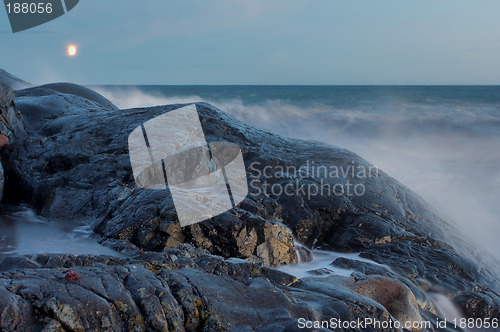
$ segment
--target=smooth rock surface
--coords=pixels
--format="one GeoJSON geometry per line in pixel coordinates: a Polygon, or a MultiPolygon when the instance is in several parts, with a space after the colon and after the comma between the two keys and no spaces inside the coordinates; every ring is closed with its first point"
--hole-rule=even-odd
{"type": "Polygon", "coordinates": [[[83,98],[94,102],[102,106],[107,109],[114,110],[118,110],[118,108],[110,101],[98,93],[90,89],[76,84],[68,83],[51,83],[37,87],[40,89],[50,89],[63,94],[68,94],[78,96],[83,98]]]}

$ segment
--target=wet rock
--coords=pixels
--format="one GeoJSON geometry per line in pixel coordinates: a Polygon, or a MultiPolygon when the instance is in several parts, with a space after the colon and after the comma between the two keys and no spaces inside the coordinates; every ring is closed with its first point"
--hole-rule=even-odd
{"type": "Polygon", "coordinates": [[[490,291],[486,290],[479,291],[469,292],[462,294],[455,298],[455,302],[459,305],[466,316],[471,317],[488,317],[500,319],[500,307],[497,301],[498,295],[490,291]]]}
{"type": "Polygon", "coordinates": [[[444,248],[437,250],[429,246],[424,246],[418,243],[405,242],[403,243],[375,246],[362,252],[361,256],[391,266],[394,272],[424,289],[433,291],[449,293],[464,310],[467,315],[479,314],[471,317],[481,318],[493,316],[483,316],[480,312],[484,314],[497,314],[500,303],[500,298],[498,290],[498,278],[487,269],[480,266],[480,260],[473,261],[459,254],[451,248],[444,248]],[[481,303],[480,308],[484,304],[484,310],[466,309],[470,308],[479,308],[473,303],[481,303]],[[470,292],[474,289],[488,289],[488,292],[470,292]],[[395,258],[399,264],[392,263],[395,258]],[[429,289],[428,282],[432,285],[429,289]],[[425,282],[422,286],[422,278],[425,282]],[[490,285],[485,287],[479,285],[490,285]]]}
{"type": "Polygon", "coordinates": [[[332,276],[328,277],[308,277],[303,279],[293,287],[287,288],[290,292],[297,300],[299,304],[307,305],[317,311],[318,317],[322,320],[330,320],[331,318],[346,322],[351,322],[368,317],[393,327],[384,329],[374,325],[369,325],[358,328],[353,328],[352,331],[360,330],[367,331],[399,331],[395,326],[394,319],[391,315],[383,306],[370,298],[357,293],[344,286],[348,279],[344,277],[332,276]]]}
{"type": "Polygon", "coordinates": [[[5,178],[4,171],[2,164],[0,162],[0,201],[2,200],[4,187],[5,178]]]}
{"type": "Polygon", "coordinates": [[[161,251],[175,246],[181,242],[190,242],[201,248],[209,249],[212,253],[228,257],[232,256],[244,258],[254,262],[271,266],[280,265],[296,262],[292,233],[282,224],[273,220],[268,220],[242,212],[239,216],[229,212],[205,222],[187,227],[182,230],[173,211],[173,202],[166,192],[152,192],[138,191],[130,196],[109,219],[102,222],[95,230],[107,237],[130,241],[137,246],[145,249],[161,251]],[[159,202],[166,204],[166,210],[157,210],[159,202]]]}
{"type": "Polygon", "coordinates": [[[407,286],[396,280],[378,276],[371,276],[373,277],[368,277],[348,283],[348,287],[360,294],[370,298],[379,303],[386,308],[393,317],[402,323],[410,322],[414,326],[422,326],[422,318],[419,312],[419,308],[415,296],[407,286]]]}
{"type": "MultiPolygon", "coordinates": [[[[120,259],[104,256],[35,255],[28,258],[39,263],[36,267],[22,268],[18,266],[0,272],[0,313],[2,328],[8,330],[15,326],[24,331],[55,331],[61,329],[75,331],[127,330],[134,331],[168,330],[177,331],[241,331],[248,330],[271,331],[299,331],[298,320],[311,321],[328,321],[332,318],[348,321],[373,317],[387,322],[393,319],[387,310],[371,299],[323,278],[300,281],[296,280],[286,286],[281,282],[287,278],[285,273],[270,270],[240,259],[226,259],[205,254],[189,245],[182,245],[163,253],[164,260],[157,258],[156,265],[135,259],[120,259]],[[175,250],[180,257],[194,262],[193,267],[167,267],[163,264],[173,258],[175,250]],[[63,277],[69,272],[68,266],[82,278],[70,282],[63,277]]],[[[381,331],[368,325],[363,331],[381,331]]],[[[328,327],[314,330],[329,331],[328,327]]],[[[383,331],[397,331],[389,328],[383,331]]],[[[343,329],[348,332],[357,329],[343,329]]]]}
{"type": "MultiPolygon", "coordinates": [[[[12,87],[5,82],[13,82],[2,78],[5,78],[2,70],[0,70],[0,150],[3,150],[6,146],[17,138],[23,137],[25,133],[21,115],[15,106],[14,99],[15,101],[15,95],[12,87]]],[[[0,164],[0,202],[2,198],[4,186],[4,172],[1,162],[0,164]]]]}
{"type": "Polygon", "coordinates": [[[225,276],[214,276],[194,270],[184,269],[165,272],[178,278],[184,277],[189,283],[193,289],[202,294],[202,300],[194,303],[201,307],[201,319],[209,320],[208,325],[238,329],[251,329],[256,330],[273,327],[277,329],[284,330],[289,326],[297,324],[295,318],[310,316],[307,309],[293,303],[289,297],[280,289],[271,284],[268,280],[261,278],[250,279],[246,285],[225,276]]]}
{"type": "Polygon", "coordinates": [[[50,320],[48,324],[43,328],[42,332],[64,332],[64,329],[62,325],[59,321],[52,319],[54,320],[50,320]]]}
{"type": "Polygon", "coordinates": [[[25,134],[22,117],[15,105],[15,94],[11,86],[0,82],[0,134],[2,138],[0,145],[3,147],[8,144],[14,142],[16,138],[22,138],[25,134]]]}
{"type": "Polygon", "coordinates": [[[97,267],[121,265],[126,264],[129,260],[111,256],[98,255],[77,255],[79,256],[68,254],[37,254],[35,255],[31,255],[10,257],[0,258],[0,272],[18,269],[26,269],[49,268],[61,267],[68,268],[87,266],[93,266],[97,267]]]}
{"type": "Polygon", "coordinates": [[[285,286],[290,286],[294,284],[299,282],[299,280],[295,277],[286,273],[276,270],[272,268],[263,267],[261,270],[261,274],[270,280],[273,284],[285,286]]]}
{"type": "Polygon", "coordinates": [[[89,100],[98,104],[109,110],[118,110],[118,108],[110,101],[98,93],[88,88],[78,85],[70,83],[53,83],[44,85],[38,87],[38,89],[50,89],[63,94],[69,95],[73,95],[78,96],[84,99],[89,100]]]}
{"type": "Polygon", "coordinates": [[[215,254],[240,257],[268,265],[278,265],[296,262],[292,233],[284,225],[274,218],[264,218],[243,210],[226,213],[205,223],[184,229],[180,228],[170,194],[166,191],[134,190],[127,147],[127,129],[119,128],[124,125],[132,130],[139,123],[122,113],[107,109],[94,98],[88,99],[88,92],[73,86],[51,85],[20,91],[17,101],[25,116],[26,125],[33,138],[7,157],[11,171],[19,165],[35,177],[27,179],[16,170],[11,173],[12,185],[9,198],[29,201],[41,214],[48,217],[76,219],[102,220],[95,230],[109,239],[128,241],[142,249],[160,251],[188,241],[200,247],[209,249],[215,254]],[[32,160],[39,159],[40,163],[20,165],[26,161],[18,158],[25,153],[26,158],[32,160]],[[115,129],[109,126],[113,121],[117,124],[115,129]],[[75,176],[76,181],[67,181],[75,176]],[[71,142],[67,146],[62,142],[71,142]]]}
{"type": "Polygon", "coordinates": [[[0,286],[0,329],[6,331],[11,330],[34,331],[37,327],[36,321],[34,318],[35,313],[32,305],[21,297],[8,291],[4,286],[0,286]]]}
{"type": "Polygon", "coordinates": [[[182,332],[184,324],[184,314],[181,308],[171,293],[170,289],[165,281],[159,279],[149,271],[141,267],[132,266],[129,271],[125,283],[126,288],[130,291],[134,300],[138,305],[145,318],[145,322],[155,330],[165,331],[169,329],[182,332]]]}
{"type": "Polygon", "coordinates": [[[117,239],[111,238],[107,238],[109,239],[102,239],[100,242],[102,245],[110,248],[117,251],[117,252],[121,252],[127,255],[133,256],[139,254],[142,250],[136,246],[128,241],[124,240],[117,239]]]}
{"type": "Polygon", "coordinates": [[[432,301],[425,292],[430,290],[430,284],[424,280],[415,280],[403,277],[401,275],[394,273],[391,269],[386,266],[372,264],[372,263],[344,258],[337,258],[334,262],[330,263],[334,266],[356,271],[353,276],[360,279],[366,278],[366,276],[382,276],[392,280],[401,282],[408,287],[416,298],[419,307],[428,310],[435,311],[432,301]]]}
{"type": "MultiPolygon", "coordinates": [[[[202,103],[196,105],[208,143],[224,141],[236,144],[242,148],[251,193],[237,208],[204,222],[179,229],[172,198],[167,191],[146,190],[135,187],[128,154],[127,142],[128,134],[139,125],[156,116],[183,106],[175,105],[116,111],[76,94],[66,94],[46,87],[27,89],[17,93],[16,104],[23,114],[28,137],[10,144],[2,157],[7,179],[4,193],[10,200],[27,202],[44,216],[88,223],[105,239],[130,242],[140,250],[161,252],[181,242],[188,242],[221,256],[243,258],[259,264],[276,265],[294,262],[297,258],[293,244],[293,237],[310,248],[318,247],[345,252],[361,252],[362,256],[391,267],[394,272],[410,281],[424,279],[445,288],[456,296],[474,289],[489,289],[492,303],[500,304],[498,279],[489,272],[490,267],[478,258],[477,250],[462,239],[459,233],[416,194],[350,151],[316,142],[289,139],[247,126],[210,105],[202,103]],[[346,188],[361,184],[364,189],[362,195],[339,195],[321,192],[315,194],[303,190],[341,187],[346,188]],[[316,165],[348,172],[337,177],[320,173],[316,165]],[[279,188],[290,186],[299,190],[272,192],[272,187],[279,188]],[[353,170],[372,171],[371,175],[364,176],[353,170]]],[[[179,262],[186,266],[192,265],[187,258],[179,262]]]]}
{"type": "Polygon", "coordinates": [[[4,271],[17,268],[34,268],[41,267],[41,265],[37,262],[33,260],[26,256],[23,256],[19,257],[9,257],[5,258],[2,260],[0,260],[0,271],[4,271]]]}

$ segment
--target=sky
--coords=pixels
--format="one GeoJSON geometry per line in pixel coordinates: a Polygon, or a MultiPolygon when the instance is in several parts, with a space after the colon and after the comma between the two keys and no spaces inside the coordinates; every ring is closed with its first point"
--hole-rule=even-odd
{"type": "Polygon", "coordinates": [[[34,84],[62,81],[91,85],[108,84],[382,84],[500,84],[500,1],[495,0],[265,0],[82,0],[75,8],[62,17],[36,28],[13,34],[4,9],[0,7],[0,67],[34,84]],[[71,42],[78,46],[78,56],[68,57],[65,50],[71,42]]]}

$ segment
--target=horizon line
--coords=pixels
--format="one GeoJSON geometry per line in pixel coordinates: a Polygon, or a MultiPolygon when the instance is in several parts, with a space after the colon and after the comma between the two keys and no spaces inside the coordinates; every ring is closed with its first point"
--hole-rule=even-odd
{"type": "MultiPolygon", "coordinates": [[[[281,86],[285,87],[300,86],[309,86],[311,87],[316,86],[321,87],[319,86],[342,87],[433,87],[431,86],[440,87],[475,87],[479,86],[490,87],[496,87],[500,86],[500,83],[496,84],[108,84],[94,84],[79,84],[85,86],[192,86],[261,86],[281,86]]],[[[40,85],[47,84],[52,84],[50,83],[44,83],[40,85]]],[[[58,81],[53,83],[59,83],[58,81]]]]}

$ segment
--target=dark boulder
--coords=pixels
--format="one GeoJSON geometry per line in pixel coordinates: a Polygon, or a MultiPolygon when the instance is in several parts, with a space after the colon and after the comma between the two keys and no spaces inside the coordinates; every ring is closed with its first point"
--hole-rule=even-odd
{"type": "Polygon", "coordinates": [[[360,280],[363,280],[372,277],[384,277],[395,282],[398,281],[402,283],[411,290],[417,301],[418,307],[429,310],[435,311],[435,307],[426,292],[430,290],[430,287],[426,288],[428,282],[421,280],[417,280],[401,276],[393,271],[389,267],[382,265],[375,265],[375,264],[357,260],[353,260],[345,258],[339,258],[330,264],[334,266],[349,270],[357,271],[352,274],[352,275],[360,280]]]}
{"type": "Polygon", "coordinates": [[[422,326],[422,318],[420,314],[416,297],[406,285],[397,280],[379,276],[373,276],[360,279],[349,280],[346,284],[349,288],[360,294],[370,298],[384,306],[394,318],[401,322],[409,323],[413,326],[422,326]]]}

